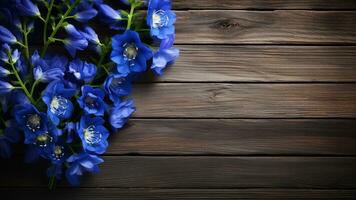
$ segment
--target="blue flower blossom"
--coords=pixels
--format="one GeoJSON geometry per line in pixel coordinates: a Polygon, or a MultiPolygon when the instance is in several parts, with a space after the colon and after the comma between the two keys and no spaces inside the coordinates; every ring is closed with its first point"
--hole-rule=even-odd
{"type": "Polygon", "coordinates": [[[124,101],[120,103],[113,107],[110,114],[110,123],[112,126],[113,127],[117,129],[122,128],[126,122],[127,122],[129,117],[135,112],[135,108],[134,103],[132,100],[127,100],[129,101],[124,101]]]}
{"type": "Polygon", "coordinates": [[[119,102],[121,100],[118,98],[129,95],[131,93],[132,87],[131,81],[129,77],[125,77],[121,75],[117,74],[112,74],[108,76],[104,83],[104,87],[109,96],[110,99],[115,103],[115,102],[119,102]]]}
{"type": "Polygon", "coordinates": [[[16,0],[16,6],[19,10],[22,15],[29,16],[40,16],[40,12],[38,7],[30,0],[16,0]]]}
{"type": "Polygon", "coordinates": [[[79,124],[77,128],[77,133],[80,138],[82,142],[83,148],[86,151],[93,153],[99,154],[103,154],[106,150],[108,146],[107,137],[108,139],[109,133],[108,131],[103,125],[105,121],[102,118],[98,117],[91,118],[87,115],[83,115],[81,119],[79,124]]]}
{"type": "Polygon", "coordinates": [[[111,60],[117,64],[117,71],[121,74],[127,74],[131,72],[142,72],[146,70],[147,62],[152,56],[152,52],[150,48],[141,42],[140,38],[138,33],[133,31],[128,30],[124,34],[120,35],[115,35],[112,39],[112,47],[113,49],[111,55],[111,60]]]}
{"type": "Polygon", "coordinates": [[[37,51],[35,51],[31,58],[31,64],[34,68],[33,67],[33,72],[35,80],[38,80],[44,82],[50,82],[54,80],[60,80],[64,75],[66,68],[67,63],[67,59],[65,57],[55,56],[47,56],[46,58],[42,59],[39,55],[37,51]]]}
{"type": "Polygon", "coordinates": [[[154,54],[153,58],[153,62],[151,68],[157,76],[158,75],[162,75],[163,73],[163,69],[165,69],[167,65],[168,65],[175,61],[179,55],[179,50],[175,48],[172,47],[174,42],[174,37],[173,35],[169,37],[161,42],[159,50],[154,54]]]}
{"type": "Polygon", "coordinates": [[[0,52],[0,58],[3,62],[8,63],[10,63],[10,60],[12,63],[16,63],[20,57],[21,55],[21,53],[16,49],[12,51],[9,45],[5,43],[5,44],[2,45],[2,48],[0,52]]]}
{"type": "Polygon", "coordinates": [[[58,82],[52,82],[46,89],[43,95],[42,100],[44,101],[47,106],[47,114],[48,116],[55,125],[58,125],[62,119],[67,119],[71,117],[74,109],[73,105],[70,99],[74,96],[76,90],[71,88],[65,88],[64,84],[62,82],[56,81],[58,82]]]}
{"type": "Polygon", "coordinates": [[[111,26],[109,27],[113,29],[119,30],[123,29],[122,16],[120,12],[121,11],[114,10],[113,8],[106,4],[102,4],[98,6],[99,9],[100,19],[111,26]]]}
{"type": "Polygon", "coordinates": [[[92,114],[98,116],[103,116],[105,111],[107,107],[106,103],[104,102],[105,92],[101,89],[95,89],[89,86],[85,85],[86,86],[83,86],[81,90],[82,92],[82,96],[77,100],[81,108],[88,114],[92,114]]]}
{"type": "Polygon", "coordinates": [[[38,111],[34,106],[29,104],[19,105],[15,108],[15,118],[18,125],[20,129],[24,131],[25,135],[25,139],[24,144],[33,144],[39,147],[48,147],[50,143],[56,141],[57,137],[61,134],[59,130],[48,121],[46,114],[38,111]]]}
{"type": "Polygon", "coordinates": [[[72,76],[68,79],[76,79],[71,81],[74,81],[72,82],[82,81],[86,83],[92,81],[95,76],[97,72],[97,68],[94,64],[88,63],[79,59],[76,59],[69,63],[67,73],[71,75],[72,76]]]}
{"type": "Polygon", "coordinates": [[[11,72],[7,69],[3,68],[5,67],[0,66],[0,77],[5,77],[11,74],[11,72]]]}
{"type": "Polygon", "coordinates": [[[79,177],[81,176],[86,172],[94,173],[98,173],[99,169],[98,165],[104,162],[101,158],[95,155],[91,155],[85,152],[81,152],[83,153],[71,155],[67,160],[69,167],[66,172],[66,177],[68,181],[71,185],[79,185],[79,177]]]}
{"type": "Polygon", "coordinates": [[[169,0],[150,0],[148,7],[147,18],[147,24],[150,28],[151,35],[156,37],[160,39],[165,39],[170,35],[174,34],[175,33],[175,29],[174,24],[176,20],[176,16],[175,14],[171,9],[171,1],[169,0]]]}
{"type": "Polygon", "coordinates": [[[74,19],[80,22],[84,23],[88,21],[96,16],[98,12],[94,9],[91,8],[91,9],[86,10],[79,12],[74,15],[74,19]]]}
{"type": "Polygon", "coordinates": [[[82,50],[86,49],[88,45],[88,41],[85,38],[73,25],[69,24],[68,23],[65,27],[65,29],[69,37],[64,40],[64,44],[69,53],[72,57],[75,57],[77,49],[78,50],[82,50]]]}
{"type": "Polygon", "coordinates": [[[17,42],[17,40],[13,33],[12,33],[6,28],[0,25],[0,42],[11,44],[13,44],[17,42]]]}
{"type": "Polygon", "coordinates": [[[7,82],[3,81],[0,80],[0,95],[4,95],[10,92],[14,89],[15,89],[14,86],[7,82]]]}
{"type": "Polygon", "coordinates": [[[96,33],[91,27],[87,26],[81,31],[80,32],[85,38],[89,43],[89,48],[94,50],[99,53],[101,53],[101,45],[102,45],[99,39],[97,34],[96,33]]]}

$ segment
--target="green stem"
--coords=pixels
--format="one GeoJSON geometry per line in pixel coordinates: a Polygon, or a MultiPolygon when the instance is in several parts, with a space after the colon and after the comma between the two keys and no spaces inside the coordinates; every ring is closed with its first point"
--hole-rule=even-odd
{"type": "Polygon", "coordinates": [[[132,2],[130,12],[128,16],[128,20],[126,30],[129,30],[131,28],[133,16],[136,5],[133,3],[132,2]]]}
{"type": "Polygon", "coordinates": [[[26,23],[22,26],[24,26],[23,30],[24,38],[24,44],[25,42],[24,47],[25,45],[24,50],[25,56],[28,61],[29,59],[29,52],[28,37],[29,31],[27,29],[27,25],[26,23]]]}
{"type": "Polygon", "coordinates": [[[38,85],[40,81],[38,80],[36,80],[32,86],[30,94],[32,97],[36,86],[38,85]]]}
{"type": "Polygon", "coordinates": [[[32,96],[26,87],[18,73],[16,67],[15,67],[13,62],[12,61],[11,59],[9,63],[12,68],[14,74],[17,79],[18,83],[20,84],[21,88],[25,93],[27,97],[28,97],[32,104],[35,104],[36,103],[32,96]]]}
{"type": "MultiPolygon", "coordinates": [[[[60,20],[55,27],[53,31],[49,37],[50,38],[54,38],[57,33],[61,27],[62,27],[65,20],[68,16],[73,10],[80,2],[82,0],[76,0],[69,8],[64,14],[61,18],[60,20]]],[[[41,53],[41,57],[44,57],[45,54],[49,45],[54,41],[52,40],[47,40],[44,44],[44,46],[41,53]]]]}
{"type": "Polygon", "coordinates": [[[43,39],[44,45],[47,41],[47,32],[48,24],[51,14],[54,3],[55,0],[51,0],[48,10],[48,12],[45,20],[43,34],[43,39]]]}

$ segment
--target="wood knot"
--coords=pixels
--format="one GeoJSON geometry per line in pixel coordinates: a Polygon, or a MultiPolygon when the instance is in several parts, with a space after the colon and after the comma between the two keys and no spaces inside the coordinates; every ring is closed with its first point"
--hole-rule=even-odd
{"type": "Polygon", "coordinates": [[[219,20],[214,23],[213,28],[223,30],[229,30],[234,29],[240,26],[239,23],[236,22],[232,19],[221,19],[223,20],[219,20]]]}

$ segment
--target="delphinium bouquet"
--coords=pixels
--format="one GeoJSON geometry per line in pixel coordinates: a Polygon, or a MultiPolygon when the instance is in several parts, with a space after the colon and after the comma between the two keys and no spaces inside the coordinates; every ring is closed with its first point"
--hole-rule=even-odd
{"type": "Polygon", "coordinates": [[[41,159],[48,161],[47,175],[49,179],[49,187],[52,188],[57,180],[65,177],[71,185],[78,185],[80,177],[86,172],[95,173],[99,171],[98,165],[105,161],[99,156],[106,152],[108,145],[108,137],[121,129],[135,110],[134,102],[130,98],[132,82],[149,69],[156,75],[161,75],[168,64],[172,63],[178,57],[179,51],[173,47],[176,15],[172,12],[170,0],[122,0],[111,5],[103,0],[0,0],[0,7],[0,156],[10,158],[12,143],[24,143],[25,162],[34,162],[41,159]]]}

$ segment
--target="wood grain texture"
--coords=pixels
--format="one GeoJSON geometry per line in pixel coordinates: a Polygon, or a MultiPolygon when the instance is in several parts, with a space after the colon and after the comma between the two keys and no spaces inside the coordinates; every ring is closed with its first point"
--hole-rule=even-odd
{"type": "Polygon", "coordinates": [[[356,26],[353,25],[356,20],[356,12],[348,11],[287,11],[283,10],[269,11],[220,11],[213,10],[209,11],[181,11],[177,12],[177,21],[176,30],[177,34],[176,43],[179,44],[257,44],[356,44],[356,26]]]}
{"type": "Polygon", "coordinates": [[[219,10],[222,9],[324,9],[328,10],[347,9],[356,9],[356,2],[352,0],[297,0],[299,1],[291,0],[237,0],[177,0],[173,0],[173,9],[215,9],[219,10]]]}
{"type": "Polygon", "coordinates": [[[354,200],[356,197],[356,190],[334,190],[302,189],[141,189],[133,188],[129,189],[111,188],[83,188],[67,189],[59,188],[54,191],[49,191],[45,189],[24,189],[18,188],[16,189],[0,189],[3,198],[7,200],[12,200],[25,199],[30,196],[38,200],[61,200],[65,199],[76,200],[96,200],[100,199],[111,200],[139,200],[143,199],[148,200],[183,200],[212,199],[216,200],[223,199],[271,199],[275,200],[280,199],[311,199],[315,200],[324,199],[336,200],[341,199],[350,199],[354,200]]]}
{"type": "Polygon", "coordinates": [[[129,154],[152,155],[254,155],[258,154],[263,155],[356,155],[356,120],[282,120],[278,119],[274,120],[234,120],[198,119],[194,120],[190,119],[134,119],[129,122],[128,126],[117,134],[111,136],[108,154],[129,154]]]}
{"type": "MultiPolygon", "coordinates": [[[[168,157],[162,156],[158,157],[132,156],[105,156],[105,161],[101,166],[101,173],[97,175],[85,176],[81,185],[83,187],[99,187],[142,188],[204,188],[208,189],[229,188],[317,188],[329,189],[332,188],[339,189],[343,188],[356,189],[356,157],[220,157],[204,157],[199,156],[187,157],[183,156],[173,157],[168,157]]],[[[46,186],[45,171],[37,165],[30,166],[19,163],[23,162],[19,160],[16,162],[12,160],[8,162],[1,162],[2,177],[0,181],[0,187],[11,187],[20,186],[25,187],[46,186]],[[44,180],[40,179],[42,173],[44,180]]]]}
{"type": "Polygon", "coordinates": [[[356,47],[338,46],[257,46],[249,45],[237,46],[215,45],[198,46],[194,45],[177,45],[181,52],[180,57],[174,65],[170,67],[164,75],[158,78],[152,76],[146,81],[163,82],[257,82],[326,82],[330,81],[335,82],[352,82],[356,81],[356,47]]]}
{"type": "Polygon", "coordinates": [[[356,84],[233,84],[211,83],[204,84],[200,83],[161,83],[157,84],[140,84],[135,86],[133,94],[137,107],[136,117],[140,117],[197,118],[300,118],[332,118],[339,117],[352,118],[356,117],[356,84]]]}

